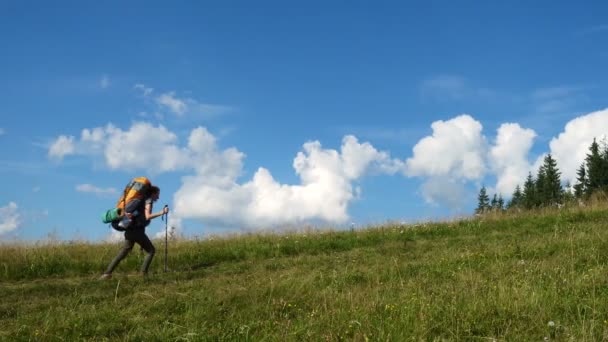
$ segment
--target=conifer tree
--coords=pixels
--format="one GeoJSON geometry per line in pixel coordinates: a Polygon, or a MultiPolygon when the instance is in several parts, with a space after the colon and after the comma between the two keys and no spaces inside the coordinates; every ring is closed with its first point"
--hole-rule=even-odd
{"type": "Polygon", "coordinates": [[[601,143],[601,149],[600,153],[601,161],[600,184],[600,190],[604,190],[604,191],[608,190],[608,145],[606,141],[606,138],[604,138],[601,143]]]}
{"type": "Polygon", "coordinates": [[[526,209],[531,209],[535,207],[537,202],[536,191],[536,186],[535,181],[532,176],[531,172],[530,172],[524,184],[524,187],[522,195],[522,207],[526,209]]]}
{"type": "Polygon", "coordinates": [[[585,162],[583,162],[577,171],[577,182],[578,183],[573,186],[574,190],[574,196],[579,199],[583,198],[584,196],[587,192],[588,184],[588,180],[586,174],[585,162]]]}
{"type": "Polygon", "coordinates": [[[497,196],[498,195],[494,194],[492,199],[490,203],[490,208],[491,206],[492,211],[497,211],[498,207],[498,201],[497,196]]]}
{"type": "Polygon", "coordinates": [[[504,209],[504,201],[501,194],[500,193],[498,199],[497,203],[498,207],[497,207],[499,211],[503,211],[504,209]]]}
{"type": "Polygon", "coordinates": [[[546,176],[545,165],[543,164],[539,168],[535,183],[535,192],[536,190],[535,199],[535,206],[539,207],[544,206],[547,202],[547,198],[545,192],[545,184],[546,176]]]}
{"type": "Polygon", "coordinates": [[[485,212],[489,209],[489,197],[486,190],[485,186],[482,186],[479,193],[478,198],[478,206],[475,212],[478,214],[481,214],[485,212]]]}
{"type": "Polygon", "coordinates": [[[594,137],[594,139],[589,149],[589,152],[586,157],[585,160],[587,168],[587,187],[585,195],[590,196],[594,192],[601,189],[602,185],[604,182],[602,175],[606,172],[603,170],[605,162],[600,153],[599,145],[594,137]]]}
{"type": "Polygon", "coordinates": [[[523,195],[519,183],[516,187],[511,199],[507,205],[508,210],[509,209],[514,208],[520,208],[522,205],[523,195]]]}
{"type": "Polygon", "coordinates": [[[544,162],[542,167],[543,171],[543,175],[542,184],[539,180],[538,182],[542,191],[541,204],[547,206],[557,205],[562,203],[562,199],[563,189],[561,185],[561,173],[558,168],[555,159],[549,154],[544,158],[544,162]]]}

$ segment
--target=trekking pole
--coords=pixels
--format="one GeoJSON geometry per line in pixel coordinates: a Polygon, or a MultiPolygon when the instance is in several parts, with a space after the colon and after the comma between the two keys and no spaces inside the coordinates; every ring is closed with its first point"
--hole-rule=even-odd
{"type": "MultiPolygon", "coordinates": [[[[168,213],[169,212],[165,213],[161,219],[163,219],[165,222],[165,250],[164,269],[165,274],[167,272],[167,268],[168,248],[168,213]]],[[[169,205],[165,205],[165,208],[169,207],[167,206],[169,205]]]]}

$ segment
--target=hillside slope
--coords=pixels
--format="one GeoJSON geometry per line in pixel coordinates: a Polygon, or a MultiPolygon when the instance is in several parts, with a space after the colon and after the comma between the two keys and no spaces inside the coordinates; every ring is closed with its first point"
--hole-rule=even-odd
{"type": "Polygon", "coordinates": [[[200,241],[172,241],[170,246],[169,273],[163,273],[163,243],[158,241],[152,276],[145,280],[135,274],[143,257],[137,249],[119,266],[112,280],[100,281],[96,279],[119,248],[118,244],[53,243],[33,245],[4,244],[0,249],[0,340],[58,340],[183,341],[220,340],[254,341],[351,340],[357,341],[458,340],[541,340],[545,338],[561,340],[600,340],[608,338],[608,216],[604,210],[576,210],[509,216],[502,215],[454,222],[402,226],[391,224],[357,231],[292,233],[284,235],[247,235],[200,241]]]}

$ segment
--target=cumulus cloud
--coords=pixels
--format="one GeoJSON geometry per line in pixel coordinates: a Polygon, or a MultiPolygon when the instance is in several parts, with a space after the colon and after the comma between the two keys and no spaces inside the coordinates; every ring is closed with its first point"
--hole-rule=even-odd
{"type": "Polygon", "coordinates": [[[489,156],[491,166],[497,177],[496,191],[504,196],[510,196],[518,184],[521,186],[531,168],[527,158],[536,134],[532,129],[526,129],[515,123],[506,123],[501,125],[497,131],[497,135],[495,145],[491,147],[489,156]]]}
{"type": "Polygon", "coordinates": [[[102,188],[89,184],[80,184],[76,186],[76,191],[86,193],[92,193],[98,195],[114,195],[118,193],[118,192],[115,188],[109,187],[111,188],[102,188]]]}
{"type": "Polygon", "coordinates": [[[19,213],[17,204],[14,202],[9,202],[7,206],[0,207],[0,235],[14,230],[20,226],[21,222],[21,218],[19,213]]]}
{"type": "MultiPolygon", "coordinates": [[[[481,123],[469,115],[463,114],[447,120],[432,122],[432,134],[423,138],[413,147],[411,157],[404,161],[392,158],[388,152],[377,150],[370,142],[360,142],[355,136],[346,135],[338,149],[324,148],[319,141],[307,141],[294,157],[292,166],[300,181],[293,184],[284,184],[275,179],[270,170],[260,166],[249,180],[241,180],[245,155],[235,148],[220,149],[215,136],[203,127],[194,128],[185,141],[180,143],[176,135],[161,125],[155,126],[145,122],[134,123],[126,130],[110,125],[83,130],[79,138],[61,135],[49,148],[49,157],[58,158],[73,154],[101,157],[108,169],[117,170],[153,170],[159,173],[177,171],[185,172],[179,189],[174,195],[172,218],[178,223],[185,219],[195,219],[211,225],[252,228],[284,225],[309,221],[335,223],[347,223],[349,205],[358,198],[358,180],[368,175],[379,174],[403,174],[409,177],[423,177],[423,183],[419,190],[426,202],[460,210],[475,197],[468,190],[472,185],[478,188],[487,181],[486,176],[496,177],[496,185],[486,187],[508,198],[517,184],[522,185],[528,173],[537,170],[543,156],[530,165],[529,157],[536,135],[535,131],[515,123],[504,123],[497,129],[495,139],[490,140],[483,135],[481,123]]],[[[550,142],[550,151],[557,161],[564,180],[572,182],[593,138],[606,136],[608,124],[608,109],[579,117],[569,122],[562,133],[550,142]]],[[[95,192],[96,187],[88,186],[89,191],[95,192]]]]}
{"type": "Polygon", "coordinates": [[[433,131],[432,135],[423,138],[413,147],[413,156],[406,161],[405,174],[410,177],[415,176],[427,178],[420,188],[421,194],[427,203],[445,205],[455,210],[463,207],[466,202],[464,183],[468,181],[477,181],[483,178],[487,170],[487,162],[486,157],[488,148],[486,139],[482,134],[482,125],[469,115],[464,114],[446,121],[441,120],[433,122],[431,126],[433,131]]]}
{"type": "MultiPolygon", "coordinates": [[[[309,219],[331,222],[345,222],[348,218],[347,207],[357,196],[353,182],[368,174],[393,174],[403,171],[405,164],[397,159],[392,159],[387,152],[378,151],[368,142],[360,143],[355,136],[345,136],[340,150],[324,149],[318,141],[307,142],[293,160],[293,166],[302,183],[294,185],[281,184],[275,180],[269,170],[260,167],[251,180],[243,184],[236,182],[242,173],[244,154],[234,148],[220,150],[217,145],[216,138],[202,126],[192,130],[185,146],[179,146],[176,135],[163,127],[142,122],[133,124],[126,132],[112,125],[83,130],[79,138],[60,136],[52,146],[64,146],[69,142],[70,149],[55,149],[48,154],[55,156],[72,154],[101,156],[109,169],[124,170],[154,170],[159,173],[179,170],[193,173],[182,178],[182,185],[175,195],[175,212],[178,218],[192,218],[250,227],[305,221],[309,219]]],[[[94,191],[99,190],[92,186],[82,186],[80,190],[94,191]]]]}
{"type": "MultiPolygon", "coordinates": [[[[444,178],[451,182],[473,182],[478,183],[488,174],[496,177],[495,191],[508,198],[518,184],[522,186],[529,172],[535,175],[547,153],[543,153],[530,163],[529,157],[536,135],[534,130],[522,127],[516,123],[504,123],[498,128],[495,142],[491,145],[486,144],[487,139],[482,133],[481,124],[466,114],[446,121],[437,121],[432,124],[433,134],[422,139],[414,146],[413,156],[406,161],[406,175],[429,178],[421,188],[421,193],[428,203],[437,203],[441,196],[454,197],[451,189],[459,193],[454,186],[437,187],[438,179],[444,178]],[[443,188],[441,195],[438,188],[443,188]]],[[[577,170],[583,162],[594,137],[600,141],[608,135],[608,108],[580,116],[568,122],[561,133],[550,141],[548,152],[552,154],[562,175],[561,179],[565,183],[575,184],[577,170]]],[[[570,88],[548,88],[539,91],[534,95],[538,100],[550,99],[571,94],[574,90],[570,88]]]]}
{"type": "Polygon", "coordinates": [[[244,227],[260,227],[302,222],[306,220],[317,220],[335,223],[344,223],[348,218],[348,206],[355,197],[353,182],[368,173],[372,172],[394,174],[404,167],[402,162],[396,159],[391,159],[387,153],[378,151],[369,143],[359,143],[354,136],[345,136],[340,150],[324,149],[318,141],[307,142],[293,160],[293,167],[300,180],[300,184],[292,185],[278,183],[267,169],[260,167],[251,180],[239,185],[234,177],[240,173],[241,166],[241,158],[235,158],[233,153],[219,152],[211,143],[204,146],[210,147],[209,154],[216,155],[221,164],[232,167],[231,177],[225,177],[222,182],[215,181],[207,175],[211,170],[199,168],[196,175],[184,177],[182,186],[175,195],[175,212],[179,217],[192,218],[244,227]]]}
{"type": "Polygon", "coordinates": [[[470,180],[480,179],[485,174],[486,170],[484,159],[487,148],[486,138],[481,134],[482,125],[466,113],[446,121],[440,120],[432,123],[433,134],[422,139],[413,147],[413,157],[407,159],[406,173],[410,176],[449,176],[457,178],[464,178],[470,180]]]}
{"type": "Polygon", "coordinates": [[[406,175],[427,178],[419,190],[427,203],[444,205],[454,209],[460,209],[470,199],[466,197],[466,183],[473,183],[477,188],[487,175],[496,175],[497,183],[493,190],[507,197],[511,195],[517,184],[522,184],[532,167],[528,161],[528,156],[536,134],[533,130],[522,128],[519,124],[509,123],[500,125],[494,144],[488,144],[486,136],[482,134],[482,125],[469,115],[464,114],[445,121],[437,121],[432,124],[433,133],[419,141],[413,148],[413,156],[406,161],[406,175]]]}
{"type": "Polygon", "coordinates": [[[564,131],[550,141],[550,151],[555,159],[559,168],[562,173],[562,181],[575,183],[577,170],[583,162],[593,140],[595,137],[599,141],[608,135],[608,109],[605,109],[584,115],[578,117],[568,122],[564,127],[564,131]]]}
{"type": "Polygon", "coordinates": [[[184,169],[192,166],[192,157],[187,149],[180,148],[176,145],[178,137],[161,125],[157,126],[144,122],[136,122],[126,131],[109,124],[104,127],[98,127],[91,129],[83,129],[79,141],[72,136],[68,137],[63,135],[59,137],[52,143],[48,154],[51,159],[60,160],[68,155],[101,155],[109,168],[115,170],[149,170],[153,173],[159,173],[184,169]]]}

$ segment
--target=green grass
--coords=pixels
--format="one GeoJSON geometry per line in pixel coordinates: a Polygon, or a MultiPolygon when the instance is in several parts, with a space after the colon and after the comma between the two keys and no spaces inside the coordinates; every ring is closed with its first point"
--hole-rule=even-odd
{"type": "Polygon", "coordinates": [[[470,220],[412,225],[386,225],[353,231],[337,231],[278,234],[252,234],[196,241],[172,241],[170,246],[169,273],[163,273],[163,242],[156,241],[157,251],[150,278],[144,280],[135,275],[144,258],[136,248],[118,268],[110,281],[97,281],[98,277],[118,251],[120,244],[53,243],[30,245],[13,243],[0,245],[0,340],[65,341],[89,340],[148,341],[397,341],[439,340],[484,341],[500,340],[517,341],[561,340],[595,341],[608,339],[608,213],[602,208],[536,212],[517,215],[492,215],[470,220]]]}

